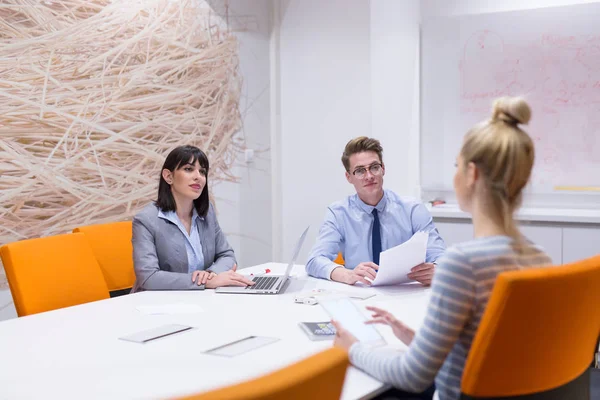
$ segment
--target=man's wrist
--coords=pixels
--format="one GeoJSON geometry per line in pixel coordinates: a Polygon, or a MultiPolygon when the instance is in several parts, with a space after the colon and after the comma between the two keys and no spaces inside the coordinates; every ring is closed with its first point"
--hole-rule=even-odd
{"type": "Polygon", "coordinates": [[[341,266],[337,266],[331,271],[330,276],[330,280],[340,282],[345,282],[344,278],[345,276],[344,272],[346,271],[345,267],[341,266]]]}

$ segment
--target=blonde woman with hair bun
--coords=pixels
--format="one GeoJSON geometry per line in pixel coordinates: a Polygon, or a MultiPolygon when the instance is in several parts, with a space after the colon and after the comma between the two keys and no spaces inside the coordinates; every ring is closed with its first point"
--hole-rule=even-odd
{"type": "Polygon", "coordinates": [[[464,211],[482,216],[476,220],[474,215],[475,231],[491,231],[518,239],[520,235],[512,215],[521,203],[523,190],[529,180],[534,162],[534,147],[533,142],[527,133],[521,129],[520,125],[528,123],[531,117],[531,109],[524,99],[505,97],[495,101],[491,119],[472,128],[465,137],[457,162],[457,170],[454,180],[454,186],[460,207],[464,211]]]}
{"type": "Polygon", "coordinates": [[[521,126],[531,121],[531,110],[525,99],[506,97],[494,101],[491,118],[477,125],[467,132],[457,160],[454,186],[460,208],[472,215],[475,239],[452,247],[439,259],[432,283],[432,293],[423,325],[417,333],[396,319],[389,312],[373,307],[368,307],[373,313],[373,319],[367,323],[382,323],[391,326],[396,336],[410,348],[405,352],[396,352],[384,347],[373,350],[359,342],[339,324],[335,323],[338,332],[334,344],[348,350],[351,363],[381,381],[396,387],[383,395],[381,399],[431,399],[434,392],[440,400],[460,399],[460,385],[467,356],[497,276],[500,272],[551,265],[551,259],[538,247],[521,236],[513,215],[521,203],[523,190],[530,178],[535,156],[533,141],[521,126]]]}

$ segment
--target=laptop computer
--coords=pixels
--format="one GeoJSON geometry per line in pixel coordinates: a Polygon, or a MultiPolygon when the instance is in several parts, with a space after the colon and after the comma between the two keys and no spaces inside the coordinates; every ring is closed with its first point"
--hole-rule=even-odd
{"type": "Polygon", "coordinates": [[[266,275],[256,276],[251,279],[256,283],[252,286],[242,287],[228,286],[215,288],[217,293],[232,293],[255,294],[275,294],[283,292],[289,280],[289,276],[302,246],[309,228],[308,226],[302,234],[297,242],[292,255],[292,258],[287,267],[284,275],[266,275]]]}

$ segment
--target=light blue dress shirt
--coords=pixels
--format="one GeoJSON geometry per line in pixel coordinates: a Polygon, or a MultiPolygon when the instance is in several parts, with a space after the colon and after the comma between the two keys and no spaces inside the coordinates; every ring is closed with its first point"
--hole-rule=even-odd
{"type": "Polygon", "coordinates": [[[384,195],[380,202],[374,207],[366,204],[355,194],[329,206],[325,216],[325,220],[320,229],[316,243],[310,252],[306,268],[308,274],[315,277],[330,279],[331,273],[338,265],[333,262],[339,251],[343,255],[346,268],[353,269],[362,262],[373,261],[371,236],[374,217],[372,213],[373,209],[377,208],[380,221],[381,233],[381,247],[383,251],[401,244],[411,238],[416,232],[423,231],[429,232],[429,236],[426,255],[426,262],[435,262],[445,251],[445,244],[434,224],[431,215],[424,205],[411,198],[402,198],[390,190],[384,190],[384,195]]]}
{"type": "Polygon", "coordinates": [[[192,223],[189,235],[175,211],[162,212],[159,208],[158,216],[175,224],[183,234],[186,239],[186,250],[188,261],[188,272],[192,273],[197,270],[204,270],[204,259],[201,242],[198,229],[198,220],[200,217],[195,208],[193,208],[192,223]]]}

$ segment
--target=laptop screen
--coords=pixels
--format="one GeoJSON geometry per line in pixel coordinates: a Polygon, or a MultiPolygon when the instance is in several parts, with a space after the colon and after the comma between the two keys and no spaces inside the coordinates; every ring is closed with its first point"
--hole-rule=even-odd
{"type": "Polygon", "coordinates": [[[289,275],[297,258],[304,241],[310,226],[308,226],[304,231],[297,242],[293,252],[292,254],[292,258],[286,269],[285,275],[284,276],[285,278],[289,277],[289,275]]]}

